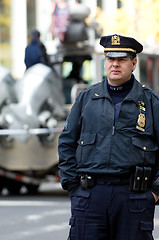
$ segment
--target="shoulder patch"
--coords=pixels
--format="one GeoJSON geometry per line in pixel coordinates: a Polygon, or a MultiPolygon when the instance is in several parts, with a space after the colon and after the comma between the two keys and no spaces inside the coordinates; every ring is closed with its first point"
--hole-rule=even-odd
{"type": "Polygon", "coordinates": [[[64,129],[67,129],[68,123],[67,119],[64,126],[64,129]]]}

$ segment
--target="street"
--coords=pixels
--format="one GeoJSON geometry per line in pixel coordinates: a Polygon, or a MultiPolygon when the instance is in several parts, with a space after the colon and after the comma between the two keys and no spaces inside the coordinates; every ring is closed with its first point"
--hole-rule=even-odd
{"type": "MultiPolygon", "coordinates": [[[[53,184],[46,184],[41,187],[39,192],[37,195],[33,196],[25,194],[25,190],[20,196],[8,196],[5,191],[0,198],[0,212],[1,216],[0,231],[0,239],[3,240],[62,240],[66,240],[68,235],[69,227],[68,223],[70,215],[70,201],[68,195],[61,188],[59,183],[53,184]]],[[[154,239],[159,240],[159,207],[156,207],[155,220],[155,224],[154,239]]]]}
{"type": "MultiPolygon", "coordinates": [[[[70,213],[70,205],[69,198],[65,192],[54,188],[52,189],[47,183],[37,196],[30,196],[23,194],[19,196],[8,196],[5,194],[1,196],[0,201],[0,212],[1,216],[0,231],[0,239],[3,240],[62,240],[66,240],[67,238],[69,226],[68,225],[68,221],[70,213]]],[[[58,189],[59,187],[58,183],[57,185],[58,189]]]]}

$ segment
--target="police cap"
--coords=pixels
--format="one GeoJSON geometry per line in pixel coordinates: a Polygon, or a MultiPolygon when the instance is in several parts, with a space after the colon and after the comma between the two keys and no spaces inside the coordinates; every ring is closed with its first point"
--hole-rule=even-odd
{"type": "Polygon", "coordinates": [[[100,46],[101,44],[104,48],[104,51],[106,55],[106,56],[114,58],[119,57],[125,57],[131,55],[135,58],[136,54],[142,52],[143,48],[143,46],[136,40],[134,38],[122,36],[117,34],[113,34],[115,35],[102,36],[100,40],[100,46]]]}

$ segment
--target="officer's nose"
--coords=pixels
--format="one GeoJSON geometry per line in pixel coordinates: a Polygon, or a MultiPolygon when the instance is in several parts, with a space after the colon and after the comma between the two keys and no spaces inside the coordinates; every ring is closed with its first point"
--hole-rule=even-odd
{"type": "Polygon", "coordinates": [[[114,59],[113,64],[113,66],[119,66],[119,63],[118,59],[114,59]]]}

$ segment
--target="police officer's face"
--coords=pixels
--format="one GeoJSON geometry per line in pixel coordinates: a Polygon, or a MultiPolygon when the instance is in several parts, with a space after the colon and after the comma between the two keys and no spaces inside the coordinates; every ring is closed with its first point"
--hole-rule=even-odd
{"type": "Polygon", "coordinates": [[[109,84],[114,86],[118,86],[129,80],[131,77],[132,71],[134,71],[136,67],[137,60],[136,58],[132,59],[131,60],[130,56],[125,57],[116,58],[106,57],[105,60],[105,69],[107,74],[108,82],[109,84]]]}

